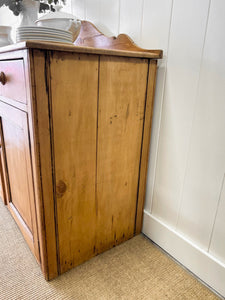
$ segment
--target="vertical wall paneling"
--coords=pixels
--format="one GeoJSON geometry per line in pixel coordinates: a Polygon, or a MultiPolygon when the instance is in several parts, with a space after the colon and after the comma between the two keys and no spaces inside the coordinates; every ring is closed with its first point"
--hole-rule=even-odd
{"type": "MultiPolygon", "coordinates": [[[[159,49],[163,49],[164,54],[164,58],[158,62],[158,67],[156,87],[153,119],[152,124],[151,143],[148,175],[147,182],[146,199],[145,208],[149,211],[151,210],[152,198],[156,164],[156,160],[158,145],[159,134],[160,126],[161,114],[163,99],[163,95],[165,80],[167,57],[167,53],[169,37],[173,0],[162,0],[158,1],[150,0],[144,0],[143,7],[143,16],[141,30],[141,35],[140,46],[151,49],[157,48],[159,49]]],[[[120,17],[123,17],[122,13],[120,17]]]]}
{"type": "Polygon", "coordinates": [[[157,49],[161,47],[164,51],[164,55],[166,55],[167,51],[168,36],[170,20],[171,8],[172,4],[172,0],[157,0],[159,1],[151,0],[144,0],[143,11],[142,29],[141,36],[140,46],[146,48],[153,49],[157,49]]]}
{"type": "Polygon", "coordinates": [[[167,75],[165,87],[160,136],[154,192],[152,213],[170,225],[175,227],[177,220],[180,197],[183,185],[184,174],[187,158],[187,151],[190,139],[190,132],[192,123],[200,69],[202,52],[208,15],[209,1],[202,0],[198,1],[174,0],[171,25],[167,67],[167,75]]]}
{"type": "Polygon", "coordinates": [[[111,36],[117,36],[119,27],[120,4],[120,0],[107,0],[109,1],[101,0],[72,0],[73,14],[77,16],[81,19],[86,19],[93,22],[98,28],[101,31],[106,35],[111,36]]]}
{"type": "Polygon", "coordinates": [[[94,0],[96,1],[90,0],[86,0],[86,19],[96,25],[97,28],[99,28],[100,22],[100,0],[94,0]]]}
{"type": "Polygon", "coordinates": [[[118,35],[119,21],[119,11],[120,7],[119,4],[120,0],[109,0],[107,1],[103,0],[99,0],[100,10],[99,29],[105,34],[109,36],[116,36],[118,35]]]}
{"type": "MultiPolygon", "coordinates": [[[[224,97],[225,93],[225,55],[224,51],[225,43],[225,36],[223,28],[225,28],[225,2],[222,0],[212,0],[208,24],[199,84],[199,89],[195,111],[188,163],[186,178],[184,184],[183,198],[179,217],[178,230],[205,249],[208,249],[209,242],[220,192],[222,179],[225,171],[225,141],[224,137],[225,119],[224,117],[225,105],[224,97]]],[[[215,232],[214,238],[216,239],[219,233],[215,232]]],[[[223,204],[219,209],[224,209],[223,204]]],[[[218,217],[221,215],[219,211],[218,217]]],[[[216,226],[215,230],[219,229],[216,226]]]]}
{"type": "Polygon", "coordinates": [[[135,43],[139,45],[140,44],[141,36],[142,15],[143,13],[143,1],[145,0],[123,0],[121,1],[120,2],[120,24],[119,33],[125,33],[129,35],[134,41],[135,43]]]}
{"type": "Polygon", "coordinates": [[[218,259],[225,264],[225,220],[224,216],[225,212],[225,174],[222,181],[221,190],[221,192],[218,201],[218,205],[216,213],[214,227],[213,225],[212,237],[210,245],[209,252],[218,259]]]}

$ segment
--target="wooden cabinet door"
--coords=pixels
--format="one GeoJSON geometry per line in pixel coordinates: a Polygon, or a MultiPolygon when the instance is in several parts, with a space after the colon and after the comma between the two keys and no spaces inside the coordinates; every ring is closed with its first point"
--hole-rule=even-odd
{"type": "Polygon", "coordinates": [[[30,152],[27,113],[0,102],[1,129],[1,133],[3,161],[3,168],[6,174],[4,174],[7,179],[5,181],[7,184],[7,204],[10,211],[21,230],[28,244],[39,261],[39,256],[37,235],[36,220],[35,205],[33,183],[32,170],[30,152]]]}

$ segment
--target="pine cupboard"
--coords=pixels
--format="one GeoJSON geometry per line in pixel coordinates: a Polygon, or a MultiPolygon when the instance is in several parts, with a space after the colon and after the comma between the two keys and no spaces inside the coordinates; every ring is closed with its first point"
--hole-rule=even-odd
{"type": "Polygon", "coordinates": [[[157,59],[162,58],[162,50],[146,50],[139,48],[125,35],[121,35],[117,38],[107,38],[96,29],[91,23],[83,21],[80,34],[74,45],[29,41],[0,49],[0,195],[10,211],[40,265],[46,279],[51,279],[98,254],[133,237],[141,231],[151,125],[152,112],[157,66],[157,59]]]}

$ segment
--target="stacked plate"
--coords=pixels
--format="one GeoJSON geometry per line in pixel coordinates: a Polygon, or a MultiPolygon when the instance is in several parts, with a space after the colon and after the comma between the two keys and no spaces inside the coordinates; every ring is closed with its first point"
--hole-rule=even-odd
{"type": "Polygon", "coordinates": [[[29,40],[49,41],[51,42],[72,43],[73,39],[72,34],[71,32],[59,29],[51,28],[47,27],[31,26],[25,26],[23,27],[19,27],[17,28],[16,37],[16,41],[19,42],[29,40]]]}

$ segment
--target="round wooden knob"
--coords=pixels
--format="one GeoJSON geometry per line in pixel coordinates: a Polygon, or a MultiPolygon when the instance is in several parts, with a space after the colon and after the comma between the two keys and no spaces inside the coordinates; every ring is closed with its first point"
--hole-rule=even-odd
{"type": "Polygon", "coordinates": [[[0,72],[0,81],[2,85],[5,85],[7,80],[6,81],[6,76],[4,72],[0,72]]]}

